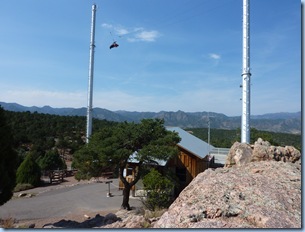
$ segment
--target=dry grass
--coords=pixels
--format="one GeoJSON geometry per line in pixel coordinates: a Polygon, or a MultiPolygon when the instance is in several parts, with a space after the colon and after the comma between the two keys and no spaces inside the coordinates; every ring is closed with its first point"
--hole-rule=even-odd
{"type": "Polygon", "coordinates": [[[142,228],[150,228],[151,227],[151,223],[146,220],[145,221],[141,223],[142,228]]]}
{"type": "Polygon", "coordinates": [[[160,209],[153,211],[145,210],[145,214],[144,215],[145,219],[157,218],[162,216],[167,210],[168,209],[160,209]]]}
{"type": "Polygon", "coordinates": [[[14,228],[15,220],[13,217],[8,217],[10,218],[0,219],[0,224],[1,228],[7,229],[10,228],[14,228]]]}
{"type": "Polygon", "coordinates": [[[168,209],[160,209],[152,211],[149,210],[145,210],[143,214],[145,221],[142,223],[141,224],[142,228],[150,228],[152,227],[152,223],[153,223],[161,217],[167,210],[168,209]]]}

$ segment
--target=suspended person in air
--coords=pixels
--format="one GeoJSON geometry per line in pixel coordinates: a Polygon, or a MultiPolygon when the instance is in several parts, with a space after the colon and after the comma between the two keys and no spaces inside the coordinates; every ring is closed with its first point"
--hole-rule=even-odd
{"type": "Polygon", "coordinates": [[[114,42],[110,45],[110,49],[120,46],[115,42],[114,42]]]}

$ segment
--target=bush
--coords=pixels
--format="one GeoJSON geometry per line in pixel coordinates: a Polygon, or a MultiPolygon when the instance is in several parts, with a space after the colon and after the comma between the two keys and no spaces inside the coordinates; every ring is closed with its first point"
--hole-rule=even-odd
{"type": "Polygon", "coordinates": [[[68,168],[67,167],[65,163],[58,153],[57,151],[48,151],[43,157],[38,159],[38,163],[41,169],[45,171],[51,170],[55,170],[60,169],[60,170],[68,168]]]}
{"type": "Polygon", "coordinates": [[[166,177],[161,175],[157,170],[153,169],[143,178],[144,189],[147,193],[147,197],[146,198],[143,202],[144,206],[150,210],[154,211],[157,210],[164,208],[168,208],[173,201],[173,196],[172,198],[174,188],[174,184],[170,179],[166,177]]]}
{"type": "Polygon", "coordinates": [[[34,186],[35,187],[39,186],[40,184],[41,171],[39,166],[35,161],[31,153],[29,153],[21,164],[17,170],[16,177],[16,182],[22,184],[30,184],[34,186]]]}
{"type": "Polygon", "coordinates": [[[20,183],[16,185],[14,189],[14,192],[18,192],[34,188],[35,187],[30,184],[20,184],[20,183]]]}
{"type": "Polygon", "coordinates": [[[73,156],[72,168],[77,169],[77,173],[75,175],[75,179],[78,180],[85,179],[89,180],[93,177],[97,177],[101,176],[102,172],[102,162],[99,160],[98,153],[95,152],[87,146],[84,146],[83,148],[75,152],[73,156]]]}

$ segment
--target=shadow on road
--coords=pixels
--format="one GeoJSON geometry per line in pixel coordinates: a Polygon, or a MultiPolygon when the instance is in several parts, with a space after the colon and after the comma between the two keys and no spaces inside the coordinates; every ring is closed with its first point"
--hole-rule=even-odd
{"type": "MultiPolygon", "coordinates": [[[[63,219],[57,222],[53,223],[46,224],[42,227],[45,228],[59,228],[63,229],[68,228],[89,228],[100,227],[111,224],[118,221],[122,221],[122,219],[115,214],[111,213],[110,213],[105,216],[101,216],[100,214],[96,214],[95,218],[90,218],[82,222],[75,221],[71,220],[67,220],[63,219]]],[[[131,206],[132,210],[136,210],[136,207],[132,207],[131,206]]]]}

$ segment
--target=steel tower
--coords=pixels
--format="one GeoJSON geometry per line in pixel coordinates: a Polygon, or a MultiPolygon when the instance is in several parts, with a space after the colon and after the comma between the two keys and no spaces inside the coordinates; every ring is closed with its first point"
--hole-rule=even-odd
{"type": "Polygon", "coordinates": [[[250,31],[249,8],[249,1],[251,0],[243,0],[243,51],[242,66],[243,64],[242,71],[242,109],[241,132],[241,142],[244,143],[250,143],[250,75],[251,77],[250,68],[250,31]]]}
{"type": "Polygon", "coordinates": [[[94,59],[95,39],[95,26],[96,10],[96,6],[94,3],[92,6],[92,10],[91,29],[90,48],[89,68],[88,90],[88,98],[87,113],[87,117],[86,136],[86,142],[87,144],[92,133],[92,112],[93,92],[93,83],[94,63],[94,59]]]}

